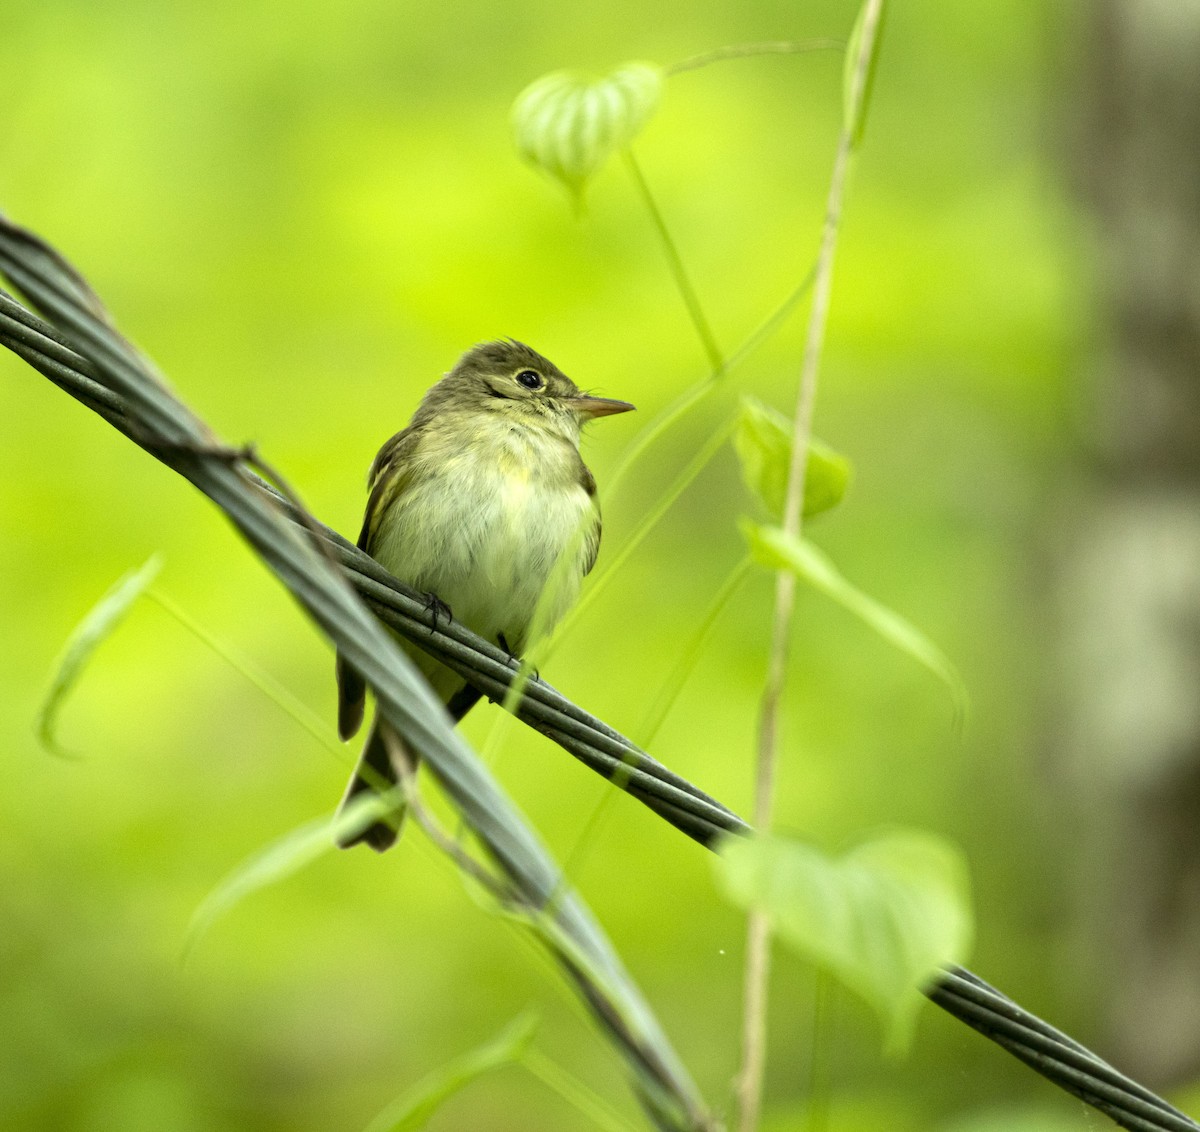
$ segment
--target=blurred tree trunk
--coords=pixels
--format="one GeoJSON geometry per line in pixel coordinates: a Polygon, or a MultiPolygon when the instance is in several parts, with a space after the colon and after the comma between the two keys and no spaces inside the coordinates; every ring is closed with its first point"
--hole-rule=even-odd
{"type": "Polygon", "coordinates": [[[1082,505],[1073,516],[1065,571],[1067,711],[1073,778],[1086,819],[1103,850],[1104,880],[1094,893],[1094,926],[1106,944],[1098,970],[1108,1007],[1108,1052],[1128,1071],[1160,1086],[1200,1076],[1200,4],[1195,0],[1097,0],[1079,9],[1087,26],[1081,156],[1087,192],[1099,224],[1101,326],[1109,337],[1099,351],[1089,475],[1082,505]]]}

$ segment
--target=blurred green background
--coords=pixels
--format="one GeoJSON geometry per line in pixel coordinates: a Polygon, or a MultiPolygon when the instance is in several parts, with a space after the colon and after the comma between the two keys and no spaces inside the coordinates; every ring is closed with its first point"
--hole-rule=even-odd
{"type": "MultiPolygon", "coordinates": [[[[321,518],[354,537],[372,454],[407,419],[419,396],[473,341],[509,334],[534,344],[582,384],[637,403],[640,412],[595,426],[584,447],[605,499],[604,567],[662,488],[747,391],[790,411],[803,339],[803,311],[606,497],[606,473],[657,412],[704,373],[704,359],[630,182],[616,161],[593,184],[585,217],[512,155],[507,108],[527,81],[563,65],[601,72],[630,58],[669,63],[729,42],[847,35],[857,7],[850,1],[564,5],[544,0],[439,4],[47,0],[5,12],[0,207],[67,253],[184,398],[230,442],[255,441],[321,518]]],[[[411,831],[393,854],[338,853],[237,907],[181,962],[187,924],[199,901],[248,853],[335,805],[355,751],[338,760],[157,606],[144,602],[100,652],[66,711],[62,739],[82,757],[63,762],[38,748],[31,726],[62,641],[120,573],[161,551],[160,590],[333,722],[332,652],[204,499],[7,353],[0,357],[0,554],[4,865],[0,872],[0,1127],[13,1129],[356,1130],[414,1081],[532,1007],[543,1016],[536,1045],[640,1125],[620,1068],[536,951],[478,907],[449,867],[411,831]]],[[[786,711],[777,824],[833,850],[883,824],[923,825],[958,841],[970,858],[979,917],[972,968],[1087,1042],[1107,992],[1075,910],[1089,867],[1074,850],[1072,809],[1039,760],[1048,663],[1043,560],[1049,503],[1075,465],[1072,417],[1097,346],[1091,223],[1064,174],[1063,129],[1079,64],[1077,28],[1052,5],[916,1],[890,10],[864,150],[856,164],[838,264],[815,431],[856,463],[853,494],[811,531],[851,579],[919,624],[960,666],[974,699],[966,734],[956,738],[944,689],[838,609],[802,592],[786,711]]],[[[829,53],[736,61],[676,77],[637,149],[725,350],[733,349],[805,274],[815,254],[841,105],[839,55],[829,53]]],[[[738,1055],[743,920],[715,894],[708,854],[622,797],[576,859],[575,876],[711,1103],[725,1110],[738,1055]]],[[[617,728],[634,733],[699,614],[743,551],[735,520],[748,506],[731,451],[721,453],[562,644],[544,675],[617,728]]],[[[830,1129],[1089,1129],[1099,1121],[958,1023],[928,1008],[910,1060],[884,1061],[876,1022],[851,999],[838,998],[830,1129]]],[[[750,811],[756,710],[767,645],[771,581],[758,576],[738,594],[652,752],[743,814],[750,811]]],[[[571,854],[605,787],[547,740],[512,727],[497,772],[559,858],[571,854]]],[[[811,1046],[812,977],[803,964],[780,951],[773,982],[767,1128],[801,1128],[811,1046]]],[[[594,1125],[526,1071],[512,1067],[482,1079],[439,1112],[432,1129],[584,1129],[594,1125]]],[[[499,715],[484,706],[463,727],[478,747],[499,715]]]]}

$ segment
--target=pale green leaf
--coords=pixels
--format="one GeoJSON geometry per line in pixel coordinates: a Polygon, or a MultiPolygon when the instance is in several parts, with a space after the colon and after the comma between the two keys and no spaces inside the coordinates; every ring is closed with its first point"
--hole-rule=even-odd
{"type": "Polygon", "coordinates": [[[943,652],[919,630],[901,615],[860,590],[845,578],[826,554],[809,541],[794,536],[775,526],[766,526],[743,520],[742,529],[756,562],[772,570],[788,570],[850,611],[887,641],[935,674],[947,687],[954,703],[956,728],[966,716],[968,698],[965,685],[957,670],[943,652]]]}
{"type": "Polygon", "coordinates": [[[973,932],[966,864],[959,851],[945,840],[921,831],[897,830],[862,843],[844,856],[830,857],[799,841],[777,836],[726,840],[716,867],[718,880],[729,899],[742,908],[766,911],[779,938],[865,1000],[881,1018],[889,1050],[902,1051],[910,1041],[921,999],[920,991],[944,965],[963,961],[973,932]]]}
{"type": "Polygon", "coordinates": [[[254,853],[232,870],[204,899],[192,915],[184,945],[184,955],[188,955],[212,925],[248,896],[294,875],[336,847],[339,841],[347,839],[376,821],[395,806],[395,799],[372,792],[362,794],[332,818],[322,817],[290,831],[254,853]]]}
{"type": "Polygon", "coordinates": [[[115,630],[137,599],[153,581],[161,569],[161,557],[155,554],[138,569],[126,573],[117,582],[83,618],[69,636],[57,663],[50,687],[36,718],[35,729],[40,742],[48,750],[63,757],[73,757],[71,753],[59,744],[57,737],[58,716],[70,692],[97,648],[115,630]]]}
{"type": "Polygon", "coordinates": [[[527,1014],[517,1018],[487,1043],[451,1061],[428,1075],[379,1114],[368,1126],[365,1132],[414,1132],[424,1127],[439,1107],[450,1097],[489,1071],[519,1061],[531,1043],[538,1021],[536,1016],[527,1014]]]}
{"type": "Polygon", "coordinates": [[[862,89],[856,101],[854,88],[855,76],[862,49],[866,18],[871,0],[864,0],[855,21],[843,61],[843,127],[849,135],[853,147],[858,147],[864,131],[867,113],[873,89],[887,3],[881,3],[879,19],[876,23],[870,57],[866,62],[865,74],[862,89]]]}
{"type": "Polygon", "coordinates": [[[511,110],[515,145],[522,158],[561,182],[575,198],[579,199],[587,182],[614,152],[630,143],[656,109],[661,95],[663,79],[661,69],[649,63],[629,62],[601,79],[590,79],[567,71],[555,72],[536,80],[518,95],[511,110]]]}
{"type": "MultiPolygon", "coordinates": [[[[734,444],[746,486],[763,504],[770,515],[778,520],[783,514],[793,447],[793,432],[791,422],[777,410],[747,396],[742,402],[734,438],[734,444]]],[[[812,439],[809,444],[804,490],[803,515],[808,518],[835,507],[846,493],[853,471],[849,460],[818,440],[812,439]]]]}

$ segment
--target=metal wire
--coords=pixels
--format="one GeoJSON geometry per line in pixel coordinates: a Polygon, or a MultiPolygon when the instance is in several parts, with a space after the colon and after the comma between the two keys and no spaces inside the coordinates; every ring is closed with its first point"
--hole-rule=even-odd
{"type": "Polygon", "coordinates": [[[1108,1116],[1116,1124],[1133,1132],[1196,1132],[1200,1125],[1146,1088],[1127,1077],[1085,1047],[1021,1007],[967,969],[952,967],[943,972],[935,984],[925,991],[930,1000],[1012,1054],[1052,1082],[1108,1116]]]}
{"type": "MultiPolygon", "coordinates": [[[[1056,1084],[1131,1132],[1200,1132],[1199,1124],[967,970],[955,966],[944,971],[925,992],[930,1000],[1056,1084]]],[[[749,835],[753,830],[732,811],[634,746],[630,741],[538,679],[529,681],[515,714],[695,840],[713,850],[724,835],[749,835]]],[[[396,632],[453,668],[493,700],[502,701],[518,670],[515,660],[457,623],[433,616],[424,597],[413,592],[336,532],[319,526],[320,534],[365,602],[396,632]]],[[[163,462],[175,468],[193,458],[186,444],[173,447],[150,436],[126,397],[101,382],[95,366],[70,346],[66,337],[0,291],[0,342],[163,462]]],[[[249,477],[255,488],[306,529],[292,505],[260,479],[249,477]]],[[[584,981],[583,992],[603,1019],[610,1008],[592,997],[596,991],[584,981]]],[[[50,294],[70,295],[70,275],[54,281],[50,294]]],[[[11,264],[0,250],[0,263],[12,279],[11,264]]],[[[661,1067],[649,1078],[662,1087],[661,1067]]],[[[621,1018],[607,1020],[620,1029],[621,1018]]],[[[652,1065],[655,1058],[638,1050],[652,1065]]]]}

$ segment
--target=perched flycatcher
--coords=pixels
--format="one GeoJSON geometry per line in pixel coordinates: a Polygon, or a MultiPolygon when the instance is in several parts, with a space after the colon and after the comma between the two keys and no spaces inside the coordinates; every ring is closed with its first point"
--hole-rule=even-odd
{"type": "MultiPolygon", "coordinates": [[[[538,625],[547,632],[576,600],[582,580],[594,564],[602,531],[595,482],[579,453],[581,427],[590,419],[634,409],[630,403],[585,394],[553,364],[527,346],[511,340],[478,344],[427,392],[408,426],[385,443],[369,471],[369,496],[358,546],[392,573],[468,628],[514,655],[523,653],[536,609],[546,593],[538,625]]],[[[377,716],[341,807],[364,790],[374,790],[415,769],[416,757],[390,725],[377,716]]],[[[400,643],[458,722],[482,694],[427,654],[400,639],[400,643]]],[[[364,714],[365,686],[362,678],[338,657],[339,733],[344,741],[358,732],[364,714]]],[[[364,840],[380,852],[394,844],[403,815],[402,802],[395,812],[344,841],[347,846],[364,840]]]]}

